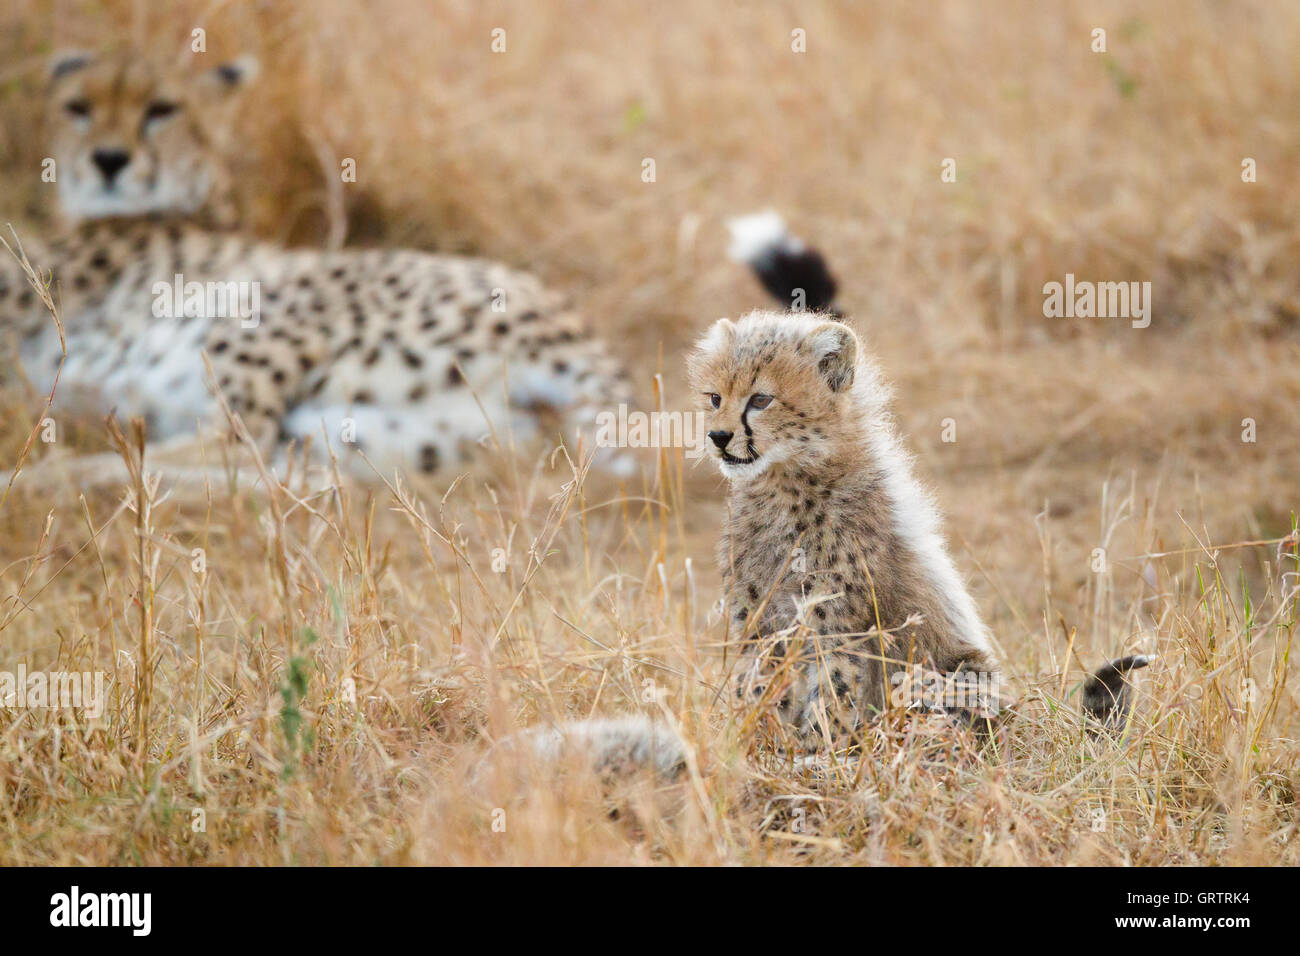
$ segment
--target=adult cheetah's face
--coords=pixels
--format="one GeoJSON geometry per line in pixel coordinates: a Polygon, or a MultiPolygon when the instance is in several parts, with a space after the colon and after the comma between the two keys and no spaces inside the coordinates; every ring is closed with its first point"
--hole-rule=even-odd
{"type": "Polygon", "coordinates": [[[223,102],[252,77],[256,65],[250,60],[235,61],[192,77],[163,69],[138,54],[103,56],[87,53],[63,53],[51,61],[48,110],[54,145],[55,175],[65,213],[74,219],[138,215],[163,212],[189,214],[202,207],[219,173],[212,148],[218,125],[224,120],[223,102]]]}
{"type": "Polygon", "coordinates": [[[688,368],[693,390],[698,394],[707,426],[709,452],[729,481],[750,480],[778,465],[814,466],[830,452],[852,407],[846,396],[854,380],[858,350],[856,337],[847,326],[806,315],[753,313],[737,321],[719,320],[699,344],[688,368]]]}

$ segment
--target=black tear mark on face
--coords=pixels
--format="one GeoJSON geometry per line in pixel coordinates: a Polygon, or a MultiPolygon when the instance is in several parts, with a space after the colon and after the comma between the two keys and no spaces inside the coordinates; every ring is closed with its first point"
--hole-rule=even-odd
{"type": "Polygon", "coordinates": [[[741,422],[745,435],[748,458],[741,458],[730,454],[724,450],[721,451],[722,460],[730,464],[749,464],[757,460],[760,456],[753,442],[753,431],[748,419],[750,408],[748,402],[741,414],[741,422]]]}

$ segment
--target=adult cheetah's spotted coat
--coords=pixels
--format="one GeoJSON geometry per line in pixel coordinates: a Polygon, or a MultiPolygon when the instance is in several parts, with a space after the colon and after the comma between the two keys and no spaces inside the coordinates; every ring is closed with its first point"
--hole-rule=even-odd
{"type": "MultiPolygon", "coordinates": [[[[212,152],[215,93],[238,85],[249,73],[228,67],[188,80],[132,56],[98,58],[78,53],[54,64],[51,96],[66,212],[85,221],[48,244],[25,243],[32,262],[51,271],[59,289],[69,351],[60,378],[61,402],[73,391],[104,411],[145,416],[153,439],[188,433],[199,423],[220,423],[217,388],[263,446],[323,434],[336,449],[354,445],[383,470],[398,466],[428,472],[458,461],[489,431],[524,442],[553,423],[570,437],[599,407],[627,400],[625,380],[617,363],[585,329],[571,305],[527,274],[484,260],[392,250],[344,251],[290,250],[207,226],[202,199],[221,176],[212,152]],[[260,307],[253,323],[238,315],[173,314],[166,307],[174,284],[256,289],[260,307]],[[205,375],[204,352],[213,366],[215,382],[205,375]]],[[[10,256],[0,263],[0,328],[16,331],[23,366],[39,390],[49,390],[62,358],[56,329],[10,256]]]]}

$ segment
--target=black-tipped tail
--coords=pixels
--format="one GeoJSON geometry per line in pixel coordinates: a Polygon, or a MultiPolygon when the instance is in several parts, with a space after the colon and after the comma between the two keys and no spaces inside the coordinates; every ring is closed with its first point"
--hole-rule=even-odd
{"type": "Polygon", "coordinates": [[[1124,723],[1133,700],[1133,686],[1128,676],[1130,672],[1147,666],[1152,659],[1145,655],[1130,655],[1110,662],[1098,669],[1085,683],[1082,694],[1082,703],[1086,714],[1106,726],[1117,727],[1124,723]]]}
{"type": "Polygon", "coordinates": [[[732,259],[750,266],[766,290],[788,310],[839,313],[833,308],[837,285],[821,254],[790,234],[781,216],[773,211],[735,217],[728,224],[732,239],[728,252],[732,259]]]}

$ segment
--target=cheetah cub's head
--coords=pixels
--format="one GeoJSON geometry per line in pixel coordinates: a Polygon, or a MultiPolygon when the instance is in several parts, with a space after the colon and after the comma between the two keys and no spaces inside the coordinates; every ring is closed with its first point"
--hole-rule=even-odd
{"type": "Polygon", "coordinates": [[[256,73],[256,63],[244,58],[194,75],[164,68],[136,53],[104,54],[66,52],[55,56],[49,67],[48,120],[53,137],[56,178],[64,211],[72,220],[157,213],[190,214],[202,208],[224,173],[214,147],[228,120],[224,106],[256,73]]]}
{"type": "Polygon", "coordinates": [[[813,315],[754,312],[736,321],[720,319],[697,345],[688,365],[693,390],[699,394],[707,424],[708,447],[725,477],[733,481],[752,480],[775,466],[798,469],[815,468],[861,442],[863,411],[862,392],[873,381],[871,368],[859,360],[861,351],[856,335],[847,325],[813,315]]]}

